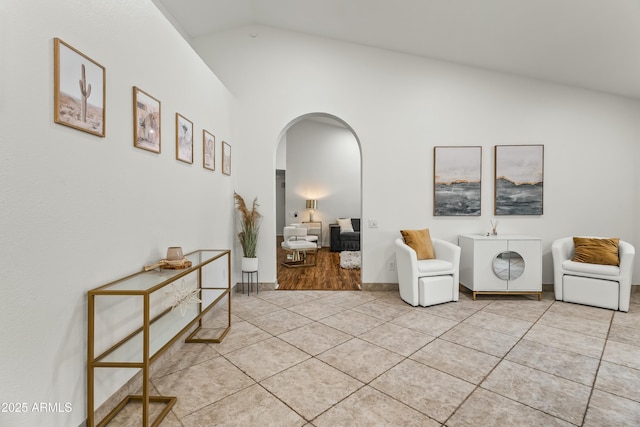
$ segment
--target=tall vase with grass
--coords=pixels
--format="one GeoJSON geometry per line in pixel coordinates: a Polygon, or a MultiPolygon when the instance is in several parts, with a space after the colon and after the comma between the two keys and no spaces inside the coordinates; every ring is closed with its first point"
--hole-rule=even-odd
{"type": "Polygon", "coordinates": [[[249,272],[258,271],[258,266],[257,247],[261,216],[257,209],[258,205],[256,196],[253,201],[250,209],[246,204],[242,196],[234,192],[236,209],[239,215],[240,225],[240,229],[238,236],[243,251],[242,266],[242,271],[249,272]]]}

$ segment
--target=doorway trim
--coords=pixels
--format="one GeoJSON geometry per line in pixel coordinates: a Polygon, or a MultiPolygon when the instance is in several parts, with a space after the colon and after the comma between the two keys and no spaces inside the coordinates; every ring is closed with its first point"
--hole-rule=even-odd
{"type": "MultiPolygon", "coordinates": [[[[276,177],[278,149],[289,129],[301,121],[314,119],[321,121],[329,121],[338,123],[352,134],[358,146],[360,166],[359,186],[360,198],[359,215],[361,219],[361,229],[360,244],[361,256],[360,279],[360,287],[362,290],[362,284],[364,264],[364,237],[365,227],[363,226],[364,222],[362,217],[363,211],[363,149],[361,141],[355,129],[347,122],[338,116],[329,113],[319,112],[310,112],[298,116],[289,121],[280,132],[277,139],[274,150],[274,190],[277,183],[276,177]]],[[[277,222],[277,212],[278,206],[274,202],[274,210],[273,214],[274,222],[277,222]]],[[[278,268],[276,255],[276,270],[275,287],[278,288],[278,279],[277,274],[278,268]]],[[[277,242],[278,230],[278,224],[276,223],[274,228],[275,230],[275,239],[277,242]]]]}

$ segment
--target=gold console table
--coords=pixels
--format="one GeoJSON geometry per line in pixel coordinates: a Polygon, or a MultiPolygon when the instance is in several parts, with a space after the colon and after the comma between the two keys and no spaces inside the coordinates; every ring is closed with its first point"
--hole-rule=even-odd
{"type": "Polygon", "coordinates": [[[191,267],[177,270],[161,269],[140,272],[88,291],[87,412],[87,427],[105,426],[131,401],[142,402],[142,426],[158,426],[176,402],[176,396],[150,396],[150,365],[188,330],[195,326],[184,342],[219,343],[229,331],[231,324],[231,255],[229,250],[198,250],[184,256],[191,262],[191,267]],[[95,371],[99,368],[136,368],[142,371],[142,394],[130,395],[123,399],[102,421],[95,423],[95,392],[96,380],[95,371]],[[228,302],[228,314],[227,323],[216,338],[200,338],[196,336],[203,326],[202,317],[226,297],[228,302]],[[163,402],[165,406],[159,415],[149,424],[149,402],[163,402]],[[102,342],[106,336],[113,337],[107,345],[102,342]],[[192,279],[194,283],[185,285],[185,281],[192,279]]]}

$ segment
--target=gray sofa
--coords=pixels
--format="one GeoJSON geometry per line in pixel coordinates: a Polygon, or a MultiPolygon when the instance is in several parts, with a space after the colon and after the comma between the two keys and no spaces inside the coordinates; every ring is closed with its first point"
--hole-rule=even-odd
{"type": "Polygon", "coordinates": [[[360,251],[360,218],[352,218],[351,221],[354,232],[345,232],[341,233],[339,224],[330,224],[330,249],[332,252],[347,251],[360,251]]]}

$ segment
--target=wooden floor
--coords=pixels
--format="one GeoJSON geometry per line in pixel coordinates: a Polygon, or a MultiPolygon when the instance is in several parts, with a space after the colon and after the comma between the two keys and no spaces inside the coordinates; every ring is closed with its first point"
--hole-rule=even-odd
{"type": "Polygon", "coordinates": [[[322,248],[318,250],[316,266],[291,268],[285,267],[281,263],[286,260],[287,251],[283,250],[280,245],[282,239],[281,237],[277,239],[278,266],[277,270],[278,290],[359,290],[361,281],[361,269],[344,269],[340,267],[340,257],[339,252],[331,252],[329,248],[322,248]]]}

